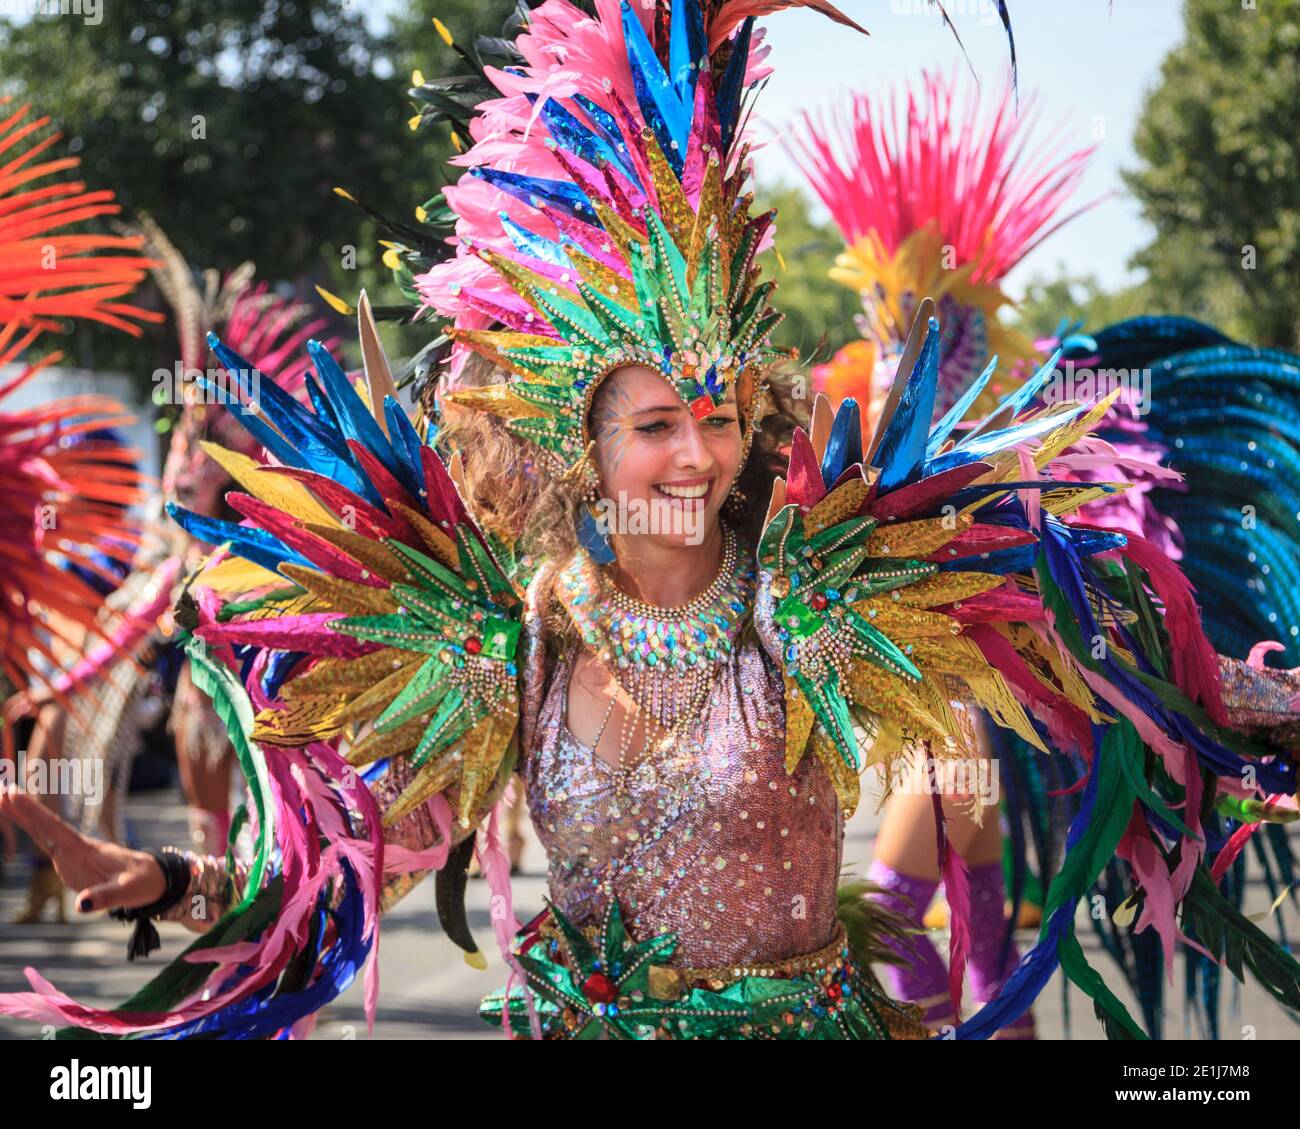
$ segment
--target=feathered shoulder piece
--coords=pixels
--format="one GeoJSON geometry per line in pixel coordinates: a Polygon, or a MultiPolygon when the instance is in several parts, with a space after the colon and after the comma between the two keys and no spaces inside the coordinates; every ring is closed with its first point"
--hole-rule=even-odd
{"type": "MultiPolygon", "coordinates": [[[[440,313],[455,318],[458,345],[485,354],[510,374],[506,383],[454,393],[454,400],[502,416],[510,430],[548,452],[557,471],[574,470],[588,452],[587,411],[599,382],[619,365],[640,364],[660,373],[699,418],[709,415],[735,385],[744,419],[756,411],[770,336],[780,317],[768,305],[774,283],[762,280],[754,262],[774,215],[755,215],[745,185],[749,165],[741,127],[746,96],[759,72],[752,15],[795,4],[712,3],[690,0],[635,5],[596,0],[593,18],[566,0],[549,0],[534,11],[516,45],[524,64],[486,73],[502,97],[484,104],[470,127],[475,144],[459,161],[470,168],[445,198],[457,217],[458,254],[420,279],[424,299],[440,313]]],[[[850,24],[834,7],[821,2],[808,5],[850,24]]]]}
{"type": "MultiPolygon", "coordinates": [[[[278,652],[259,688],[267,700],[250,734],[260,745],[293,748],[350,737],[348,759],[357,769],[405,757],[411,780],[384,813],[390,825],[435,795],[451,790],[462,827],[477,824],[515,733],[521,600],[464,507],[449,473],[392,395],[391,373],[364,305],[359,317],[370,399],[363,400],[327,349],[313,340],[308,348],[317,377],[307,376],[308,408],[269,379],[252,381],[256,394],[231,406],[232,413],[278,465],[269,466],[210,443],[203,447],[242,489],[226,496],[244,524],[222,521],[171,506],[174,518],[197,539],[229,547],[230,557],[207,568],[198,582],[225,598],[216,621],[195,631],[209,645],[278,652]]],[[[256,372],[254,367],[213,335],[210,345],[228,372],[256,372]]]]}
{"type": "MultiPolygon", "coordinates": [[[[1203,632],[1193,590],[1177,567],[1141,537],[1062,519],[1113,486],[1061,478],[1056,460],[1100,421],[1118,392],[1090,409],[1079,403],[1034,406],[1059,354],[969,430],[954,430],[992,375],[991,365],[948,413],[932,425],[939,368],[939,326],[925,300],[873,439],[863,446],[855,401],[846,399],[833,419],[824,399],[814,409],[811,434],[795,432],[787,478],[777,480],[760,548],[756,620],[766,648],[778,656],[785,682],[787,768],[792,772],[808,749],[827,767],[846,809],[858,801],[859,734],[871,736],[867,764],[882,764],[892,785],[904,743],[920,742],[935,773],[970,765],[980,755],[959,717],[972,702],[1038,750],[1078,753],[1086,767],[1081,804],[1045,904],[1043,933],[998,997],[957,1031],[957,1038],[983,1038],[1023,1012],[1057,966],[1090,997],[1111,1037],[1142,1038],[1140,1028],[1085,960],[1073,935],[1074,909],[1112,855],[1129,862],[1139,885],[1140,930],[1154,924],[1170,954],[1180,921],[1192,920],[1216,959],[1231,945],[1275,998],[1300,1008],[1300,965],[1226,905],[1204,860],[1225,845],[1206,813],[1240,794],[1243,779],[1258,783],[1259,799],[1296,790],[1296,763],[1284,755],[1296,707],[1290,675],[1232,667],[1232,678],[1256,677],[1249,695],[1275,702],[1276,748],[1241,734],[1219,663],[1203,632]]],[[[938,844],[946,882],[960,884],[941,830],[938,844]]],[[[958,1007],[964,942],[954,941],[953,996],[958,1007]]]]}

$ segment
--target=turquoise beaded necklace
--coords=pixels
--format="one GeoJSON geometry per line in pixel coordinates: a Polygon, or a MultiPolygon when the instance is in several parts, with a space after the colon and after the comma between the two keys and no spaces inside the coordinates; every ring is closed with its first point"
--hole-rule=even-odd
{"type": "Polygon", "coordinates": [[[662,725],[672,727],[685,707],[699,696],[695,693],[732,654],[734,643],[754,596],[755,574],[751,563],[740,560],[734,531],[726,529],[722,561],[713,583],[688,604],[669,609],[646,603],[620,592],[582,549],[559,577],[556,590],[585,643],[615,675],[634,700],[662,725]]]}

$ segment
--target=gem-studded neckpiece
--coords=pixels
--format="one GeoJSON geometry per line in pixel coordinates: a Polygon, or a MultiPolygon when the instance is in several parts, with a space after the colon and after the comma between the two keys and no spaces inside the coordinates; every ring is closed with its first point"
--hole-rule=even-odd
{"type": "Polygon", "coordinates": [[[559,576],[556,591],[585,644],[614,675],[636,704],[665,729],[670,729],[694,706],[719,666],[729,659],[742,623],[753,602],[755,575],[747,553],[742,561],[734,531],[726,529],[722,560],[716,578],[702,593],[685,605],[665,609],[623,594],[583,550],[559,576]]]}

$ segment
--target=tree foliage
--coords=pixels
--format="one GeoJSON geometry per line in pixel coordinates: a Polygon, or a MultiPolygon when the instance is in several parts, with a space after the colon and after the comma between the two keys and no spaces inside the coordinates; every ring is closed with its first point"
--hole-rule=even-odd
{"type": "Polygon", "coordinates": [[[1020,331],[1036,340],[1058,337],[1061,333],[1078,328],[1086,333],[1128,318],[1152,312],[1155,308],[1149,286],[1140,284],[1113,291],[1106,290],[1093,274],[1071,275],[1061,262],[1055,275],[1037,274],[1027,284],[1024,297],[1018,304],[1012,318],[1020,331]]]}
{"type": "Polygon", "coordinates": [[[809,363],[827,360],[837,349],[860,336],[853,320],[862,307],[856,294],[829,279],[828,273],[844,243],[833,223],[815,219],[808,198],[801,189],[778,186],[761,199],[762,207],[777,208],[775,246],[759,258],[766,274],[779,282],[772,304],[786,316],[776,332],[773,342],[780,347],[798,349],[802,358],[809,363]]]}
{"type": "Polygon", "coordinates": [[[1295,118],[1300,102],[1300,4],[1295,0],[1261,0],[1247,4],[1226,4],[1218,0],[1185,0],[1186,40],[1163,61],[1160,81],[1148,98],[1135,134],[1135,147],[1144,164],[1124,177],[1156,231],[1156,238],[1134,261],[1147,270],[1159,308],[1206,317],[1231,332],[1261,344],[1296,348],[1300,341],[1300,135],[1295,118]]]}
{"type": "MultiPolygon", "coordinates": [[[[194,266],[226,270],[252,258],[261,277],[287,284],[306,296],[317,282],[351,299],[363,285],[382,292],[391,283],[374,244],[374,226],[331,191],[338,184],[382,212],[405,218],[440,183],[438,169],[451,150],[449,139],[431,131],[417,138],[410,131],[409,69],[415,56],[427,70],[454,69],[457,61],[432,24],[434,11],[450,25],[500,22],[512,6],[509,0],[415,0],[390,27],[376,31],[356,0],[137,0],[101,5],[102,22],[92,26],[74,17],[33,16],[22,22],[0,22],[0,89],[50,115],[67,138],[61,144],[83,158],[81,174],[93,188],[113,188],[127,215],[150,212],[194,266]]],[[[80,338],[80,363],[151,371],[158,358],[144,358],[137,344],[94,332],[80,338]]],[[[164,354],[171,342],[164,331],[153,346],[164,354]]]]}

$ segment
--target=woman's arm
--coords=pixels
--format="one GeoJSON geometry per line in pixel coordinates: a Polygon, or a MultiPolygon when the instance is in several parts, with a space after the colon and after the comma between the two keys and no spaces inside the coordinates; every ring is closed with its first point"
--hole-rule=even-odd
{"type": "Polygon", "coordinates": [[[1291,751],[1300,750],[1300,668],[1282,670],[1253,665],[1245,661],[1220,656],[1222,698],[1233,728],[1257,733],[1273,744],[1291,751]]]}

